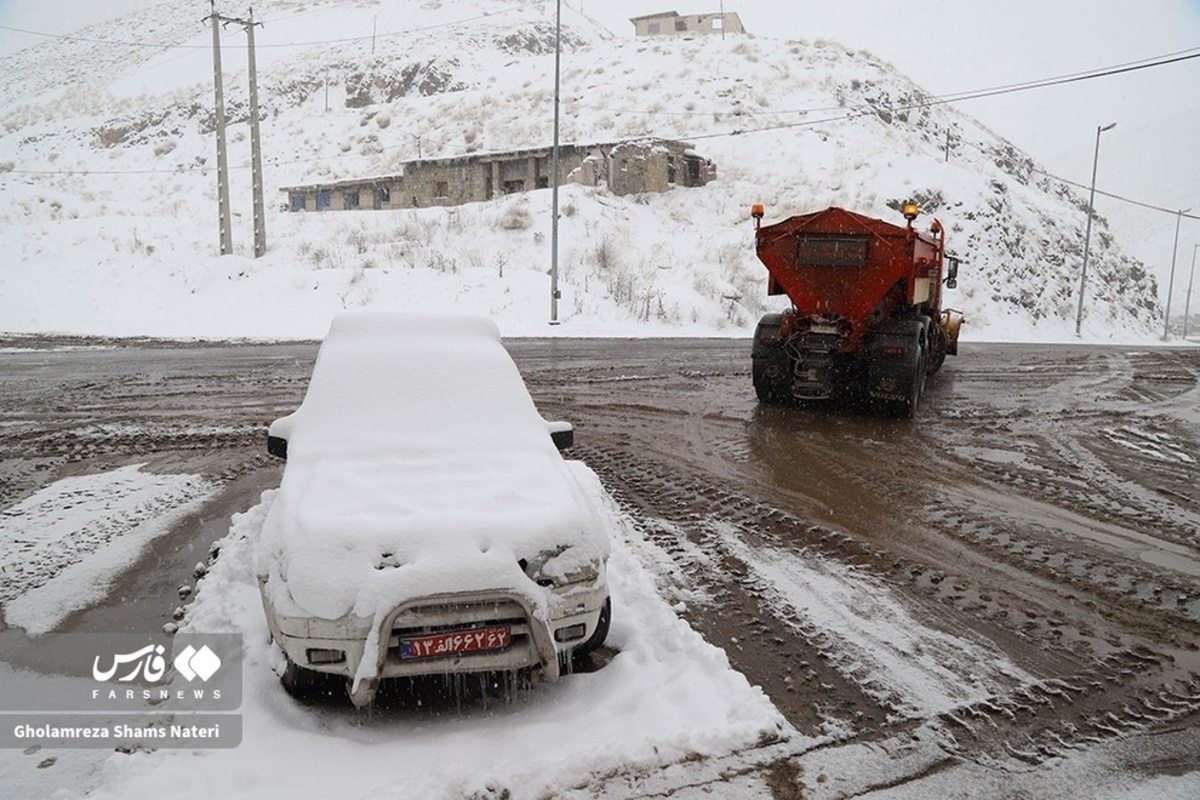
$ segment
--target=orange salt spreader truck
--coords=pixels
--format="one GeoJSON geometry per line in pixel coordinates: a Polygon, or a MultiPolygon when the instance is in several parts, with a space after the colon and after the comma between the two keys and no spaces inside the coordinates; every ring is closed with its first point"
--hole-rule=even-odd
{"type": "Polygon", "coordinates": [[[865,399],[896,416],[910,417],[915,413],[927,378],[941,367],[947,355],[956,355],[962,312],[942,307],[942,287],[955,288],[960,260],[945,254],[945,230],[935,218],[926,234],[913,227],[920,210],[912,203],[902,210],[907,223],[904,227],[835,207],[794,217],[769,225],[762,225],[763,206],[753,205],[757,255],[769,272],[769,295],[786,294],[793,306],[785,312],[766,314],[757,325],[752,348],[752,378],[758,398],[765,403],[832,398],[865,399]]]}

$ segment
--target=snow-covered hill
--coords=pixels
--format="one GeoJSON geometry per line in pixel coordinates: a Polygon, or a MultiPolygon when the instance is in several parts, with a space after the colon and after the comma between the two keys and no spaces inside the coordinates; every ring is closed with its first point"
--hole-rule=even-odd
{"type": "MultiPolygon", "coordinates": [[[[948,302],[966,311],[971,339],[1073,339],[1086,216],[1082,193],[1043,176],[1033,160],[965,115],[929,101],[921,89],[872,56],[828,42],[780,41],[763,36],[622,39],[573,12],[563,15],[562,140],[582,143],[648,136],[685,139],[717,164],[719,178],[705,187],[626,197],[577,186],[564,187],[560,200],[561,327],[549,328],[550,191],[543,190],[455,208],[294,214],[280,210],[282,186],[394,172],[409,159],[545,146],[552,142],[554,3],[411,1],[382,4],[351,0],[270,0],[255,5],[267,201],[268,255],[253,260],[245,36],[235,24],[222,34],[236,256],[218,257],[211,35],[193,1],[173,0],[4,57],[0,86],[0,331],[222,338],[318,337],[334,312],[346,307],[456,308],[492,314],[506,335],[747,335],[767,305],[764,270],[754,256],[750,204],[766,203],[768,222],[834,205],[900,222],[897,204],[913,198],[946,225],[951,250],[968,262],[948,302]]],[[[1084,335],[1089,340],[1150,341],[1163,322],[1154,281],[1099,221],[1092,231],[1084,335]]]]}

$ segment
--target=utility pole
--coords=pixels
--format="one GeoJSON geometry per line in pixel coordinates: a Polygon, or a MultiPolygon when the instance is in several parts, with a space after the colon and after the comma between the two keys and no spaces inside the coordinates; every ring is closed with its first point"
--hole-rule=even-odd
{"type": "Polygon", "coordinates": [[[218,23],[221,19],[215,8],[215,0],[210,0],[211,11],[210,22],[212,27],[215,99],[215,118],[217,142],[217,169],[220,247],[220,255],[228,255],[232,253],[232,244],[226,144],[226,121],[223,97],[222,70],[220,52],[220,32],[218,23]]]}
{"type": "Polygon", "coordinates": [[[250,7],[248,20],[244,24],[247,35],[248,50],[249,105],[251,137],[254,243],[254,258],[262,257],[266,251],[266,242],[263,175],[257,85],[254,29],[257,24],[253,20],[253,11],[250,7]]]}
{"type": "Polygon", "coordinates": [[[1090,247],[1090,235],[1094,213],[1094,202],[1100,140],[1101,134],[1115,127],[1115,122],[1105,126],[1097,127],[1092,176],[1091,186],[1087,211],[1088,216],[1086,226],[1084,251],[1080,282],[1078,308],[1075,329],[1075,333],[1078,338],[1081,334],[1081,327],[1086,289],[1088,260],[1090,247]]]}
{"type": "Polygon", "coordinates": [[[1185,304],[1183,337],[1186,341],[1189,331],[1190,309],[1190,302],[1195,273],[1197,249],[1200,249],[1200,244],[1195,244],[1193,250],[1193,256],[1185,304]]]}
{"type": "Polygon", "coordinates": [[[561,295],[558,284],[559,195],[560,133],[560,70],[561,48],[561,0],[557,0],[556,9],[555,89],[554,96],[552,163],[552,204],[550,294],[550,325],[559,325],[558,304],[561,295]]]}
{"type": "Polygon", "coordinates": [[[253,22],[253,12],[251,8],[247,19],[226,17],[217,13],[214,0],[210,0],[212,11],[210,18],[213,29],[214,51],[214,78],[216,89],[216,108],[218,143],[218,188],[221,223],[221,255],[230,254],[232,250],[225,128],[226,122],[223,101],[222,73],[219,49],[219,36],[218,23],[231,23],[241,25],[246,30],[248,46],[249,117],[251,132],[254,254],[257,259],[266,253],[266,242],[263,177],[257,84],[254,27],[262,24],[253,22]]]}
{"type": "Polygon", "coordinates": [[[1175,233],[1168,289],[1168,295],[1165,309],[1163,339],[1165,342],[1168,338],[1169,334],[1170,307],[1173,299],[1173,286],[1175,274],[1179,235],[1182,216],[1192,209],[1179,209],[1177,216],[1177,222],[1175,233]]]}

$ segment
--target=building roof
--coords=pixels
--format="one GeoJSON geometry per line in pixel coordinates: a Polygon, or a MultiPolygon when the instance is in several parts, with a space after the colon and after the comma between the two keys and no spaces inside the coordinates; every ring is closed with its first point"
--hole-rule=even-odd
{"type": "Polygon", "coordinates": [[[630,21],[635,23],[641,20],[652,19],[666,17],[679,17],[680,15],[675,11],[664,11],[656,13],[638,16],[630,19],[630,21]]]}

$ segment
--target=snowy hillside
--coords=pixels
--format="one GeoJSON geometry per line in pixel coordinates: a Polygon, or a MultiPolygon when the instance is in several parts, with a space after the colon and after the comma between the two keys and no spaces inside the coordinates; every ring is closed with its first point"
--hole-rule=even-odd
{"type": "MultiPolygon", "coordinates": [[[[754,256],[750,204],[766,203],[768,222],[834,205],[901,223],[897,204],[913,198],[946,225],[951,251],[968,262],[947,302],[966,311],[968,339],[1073,339],[1087,198],[1041,175],[1031,159],[974,121],[946,106],[926,106],[921,89],[869,55],[826,42],[782,41],[760,36],[634,39],[619,37],[573,12],[563,12],[562,140],[579,144],[653,135],[686,140],[717,164],[718,179],[705,187],[626,197],[572,185],[560,197],[561,327],[548,328],[551,194],[548,189],[455,208],[303,214],[282,212],[280,186],[391,173],[413,159],[548,146],[552,139],[555,4],[426,0],[399,2],[269,0],[255,5],[266,192],[269,253],[253,260],[245,34],[236,24],[222,30],[236,256],[218,257],[211,35],[194,1],[175,0],[22,50],[0,61],[0,331],[203,337],[318,337],[336,311],[349,307],[455,308],[492,314],[506,335],[748,335],[767,306],[764,270],[754,256]]],[[[1162,324],[1154,279],[1120,248],[1102,221],[1093,228],[1084,334],[1088,340],[1149,341],[1162,324]]]]}

